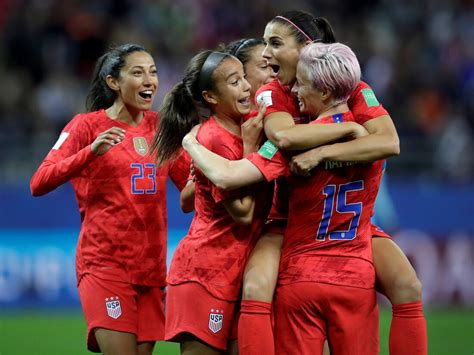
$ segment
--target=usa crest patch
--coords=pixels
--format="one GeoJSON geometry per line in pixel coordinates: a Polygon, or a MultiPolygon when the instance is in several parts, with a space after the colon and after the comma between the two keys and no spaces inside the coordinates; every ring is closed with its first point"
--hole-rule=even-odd
{"type": "Polygon", "coordinates": [[[208,323],[209,328],[213,333],[217,333],[218,332],[222,329],[223,323],[223,319],[224,315],[223,314],[223,310],[213,309],[211,309],[209,317],[209,325],[208,323]]]}
{"type": "Polygon", "coordinates": [[[149,149],[148,146],[146,139],[143,137],[134,137],[133,140],[134,147],[137,153],[141,155],[141,156],[145,156],[148,152],[149,149]]]}
{"type": "Polygon", "coordinates": [[[122,313],[121,306],[120,302],[118,297],[111,297],[105,299],[105,303],[108,316],[109,316],[114,319],[116,319],[120,317],[122,313]]]}

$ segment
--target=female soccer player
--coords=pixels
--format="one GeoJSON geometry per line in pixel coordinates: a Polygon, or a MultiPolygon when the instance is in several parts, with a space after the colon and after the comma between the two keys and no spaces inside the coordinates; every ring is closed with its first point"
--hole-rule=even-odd
{"type": "MultiPolygon", "coordinates": [[[[275,333],[276,353],[322,354],[325,337],[329,338],[331,354],[355,353],[374,354],[378,352],[378,315],[374,288],[375,274],[372,262],[371,245],[370,216],[380,180],[382,161],[370,164],[344,164],[326,167],[310,178],[289,177],[289,197],[288,224],[285,234],[275,307],[275,333]],[[333,210],[335,198],[338,206],[333,210]]],[[[317,117],[308,127],[354,119],[346,104],[348,97],[360,80],[360,68],[354,53],[346,46],[337,43],[332,45],[313,44],[304,49],[298,71],[298,94],[301,104],[301,112],[317,117]]],[[[191,134],[183,140],[184,147],[206,174],[213,175],[212,170],[217,171],[227,168],[241,176],[242,184],[259,181],[265,179],[269,181],[289,174],[288,158],[269,141],[263,145],[257,154],[251,154],[244,160],[229,162],[203,149],[191,134]]]]}
{"type": "MultiPolygon", "coordinates": [[[[267,45],[264,55],[272,66],[278,70],[278,82],[284,87],[268,88],[263,87],[260,92],[262,99],[273,95],[273,105],[268,106],[264,125],[267,136],[279,147],[285,149],[298,149],[297,145],[292,144],[293,137],[300,134],[298,130],[285,130],[293,125],[292,119],[278,97],[287,85],[292,86],[295,80],[296,65],[299,51],[308,43],[313,40],[330,43],[335,41],[332,29],[326,20],[301,11],[290,11],[274,18],[267,24],[264,36],[267,45]]],[[[373,238],[373,256],[377,274],[378,289],[392,302],[392,323],[390,331],[390,354],[423,354],[427,352],[426,322],[423,314],[421,286],[415,271],[404,254],[391,238],[376,226],[372,226],[373,238]]],[[[307,152],[299,157],[294,157],[296,170],[296,163],[306,161],[304,169],[309,172],[310,164],[314,165],[321,160],[336,161],[373,161],[377,159],[384,159],[399,152],[399,140],[393,123],[387,112],[379,103],[370,87],[362,81],[351,95],[348,104],[358,123],[363,124],[370,134],[358,140],[316,148],[315,152],[307,152]]]]}
{"type": "MultiPolygon", "coordinates": [[[[264,125],[267,136],[281,147],[288,149],[303,149],[295,140],[295,137],[303,138],[302,134],[311,133],[303,126],[294,126],[293,122],[301,119],[297,104],[292,98],[289,88],[295,81],[296,66],[301,48],[314,39],[324,42],[334,42],[334,35],[328,22],[323,18],[315,18],[310,14],[299,11],[291,11],[276,17],[268,23],[265,32],[267,47],[264,55],[278,72],[278,80],[259,89],[259,99],[267,103],[267,109],[264,125]]],[[[377,237],[374,241],[374,256],[380,288],[393,303],[393,318],[390,336],[391,354],[408,353],[426,353],[426,325],[423,314],[421,299],[421,286],[412,267],[403,253],[391,240],[377,237]]],[[[351,96],[348,103],[358,122],[363,124],[371,134],[361,140],[333,145],[331,159],[335,159],[360,161],[382,159],[398,153],[398,136],[389,115],[378,102],[367,84],[361,82],[351,96]]],[[[247,299],[260,301],[263,306],[269,307],[273,294],[276,270],[273,266],[279,262],[272,262],[279,254],[278,243],[260,245],[260,241],[253,252],[259,256],[248,260],[253,272],[245,274],[243,310],[247,293],[247,299]]],[[[248,318],[249,322],[260,325],[259,331],[252,333],[258,338],[271,333],[271,325],[269,316],[260,312],[253,312],[248,318]]],[[[253,341],[255,353],[262,352],[264,348],[258,348],[259,344],[268,344],[268,341],[253,341]]],[[[233,186],[229,178],[217,182],[225,189],[233,186]]],[[[372,229],[375,236],[387,236],[374,227],[372,229]]],[[[252,327],[245,326],[248,332],[252,327]]],[[[332,149],[327,149],[328,155],[332,149]]],[[[242,335],[239,331],[239,340],[242,335]]],[[[312,153],[308,152],[302,156],[312,153]]]]}
{"type": "MultiPolygon", "coordinates": [[[[255,94],[257,89],[266,84],[274,80],[276,76],[272,69],[268,64],[266,59],[262,55],[265,46],[262,39],[250,38],[244,38],[232,42],[227,45],[220,45],[216,50],[228,53],[241,61],[243,65],[246,78],[250,85],[250,99],[251,114],[256,116],[258,109],[255,100],[255,94]]],[[[194,193],[194,185],[190,179],[186,189],[184,189],[181,195],[181,206],[184,212],[189,212],[194,210],[194,198],[190,195],[194,193]]]]}
{"type": "MultiPolygon", "coordinates": [[[[195,215],[188,233],[179,244],[173,257],[168,278],[166,339],[180,342],[182,354],[216,354],[228,347],[229,334],[235,311],[235,304],[240,295],[243,270],[250,251],[253,247],[268,213],[271,203],[272,186],[265,183],[250,189],[241,189],[230,192],[221,191],[196,168],[195,175],[195,215]],[[254,198],[253,189],[258,189],[258,196],[254,198]]],[[[182,137],[195,125],[204,120],[197,137],[204,146],[228,159],[239,159],[258,148],[261,140],[263,111],[242,125],[244,117],[250,113],[250,86],[245,77],[242,63],[226,52],[205,51],[196,55],[189,63],[184,77],[165,98],[161,112],[161,120],[153,144],[160,161],[172,159],[181,146],[182,137]],[[199,117],[206,109],[211,117],[199,117]]]]}
{"type": "Polygon", "coordinates": [[[79,294],[88,329],[87,342],[89,350],[106,354],[151,354],[156,340],[164,340],[164,322],[163,289],[166,284],[166,245],[167,231],[166,208],[166,179],[168,174],[180,189],[185,185],[189,170],[189,163],[178,161],[174,164],[157,167],[153,158],[148,153],[156,127],[157,115],[150,110],[158,87],[157,69],[152,57],[141,45],[125,44],[112,49],[101,57],[97,62],[86,104],[87,112],[76,116],[66,125],[59,138],[32,178],[30,186],[33,196],[41,196],[70,180],[73,186],[80,211],[82,224],[76,255],[76,266],[79,294]]]}
{"type": "Polygon", "coordinates": [[[262,39],[250,38],[245,38],[230,43],[222,50],[232,55],[241,61],[243,65],[246,78],[250,85],[251,112],[257,112],[258,108],[255,101],[255,95],[258,89],[264,85],[269,83],[275,79],[276,75],[268,64],[267,60],[262,55],[265,48],[264,42],[262,39]]]}

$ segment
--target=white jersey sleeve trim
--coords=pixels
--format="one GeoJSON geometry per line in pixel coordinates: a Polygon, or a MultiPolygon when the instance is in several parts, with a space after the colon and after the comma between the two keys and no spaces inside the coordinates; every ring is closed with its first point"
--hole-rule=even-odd
{"type": "Polygon", "coordinates": [[[62,132],[59,137],[57,141],[52,148],[52,150],[58,150],[66,140],[68,138],[69,134],[68,132],[62,132]]]}

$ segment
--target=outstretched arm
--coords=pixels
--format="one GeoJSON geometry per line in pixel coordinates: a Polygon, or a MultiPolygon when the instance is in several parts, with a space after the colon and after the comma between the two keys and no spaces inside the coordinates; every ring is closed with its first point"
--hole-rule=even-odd
{"type": "Polygon", "coordinates": [[[388,158],[395,155],[398,155],[400,151],[398,134],[389,115],[382,115],[366,122],[364,126],[370,134],[368,135],[351,141],[322,146],[297,155],[292,158],[291,167],[292,171],[296,173],[303,171],[307,172],[318,165],[322,161],[348,161],[369,162],[388,158]]]}
{"type": "Polygon", "coordinates": [[[81,149],[76,149],[76,143],[66,130],[68,125],[61,134],[60,138],[56,144],[32,177],[30,183],[30,189],[33,196],[41,196],[53,190],[81,172],[86,166],[98,156],[105,154],[114,146],[122,141],[125,137],[125,131],[117,127],[113,127],[103,132],[90,144],[81,149]]]}
{"type": "Polygon", "coordinates": [[[388,158],[399,154],[400,150],[398,134],[389,115],[383,115],[366,122],[364,126],[369,133],[369,135],[352,141],[334,144],[322,147],[322,156],[324,160],[343,161],[367,161],[369,162],[388,158]]]}
{"type": "Polygon", "coordinates": [[[254,166],[251,162],[245,159],[237,160],[228,160],[209,150],[200,144],[194,135],[197,133],[197,128],[195,128],[183,138],[183,147],[189,154],[192,158],[194,162],[208,179],[220,189],[225,190],[230,190],[241,187],[250,185],[257,182],[264,181],[264,177],[258,168],[254,166]]]}
{"type": "Polygon", "coordinates": [[[268,115],[265,119],[264,128],[267,136],[279,149],[286,150],[303,150],[313,148],[321,145],[330,143],[336,140],[346,137],[356,138],[367,134],[365,128],[355,122],[345,122],[320,125],[308,124],[294,124],[293,119],[289,113],[283,112],[276,112],[268,115]]]}

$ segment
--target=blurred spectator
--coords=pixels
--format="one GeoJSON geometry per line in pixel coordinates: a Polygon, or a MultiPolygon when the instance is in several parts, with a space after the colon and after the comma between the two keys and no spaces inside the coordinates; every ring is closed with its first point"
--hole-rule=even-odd
{"type": "Polygon", "coordinates": [[[0,135],[1,148],[9,152],[0,158],[0,178],[4,181],[25,181],[54,143],[60,130],[71,116],[71,112],[81,111],[94,62],[110,45],[126,42],[142,43],[156,55],[160,80],[159,99],[163,97],[182,74],[185,63],[199,50],[238,38],[261,36],[266,22],[276,13],[288,9],[302,9],[327,18],[334,24],[337,40],[350,44],[362,63],[364,79],[373,86],[379,99],[390,112],[398,128],[401,141],[402,154],[390,162],[390,175],[409,174],[473,182],[474,163],[471,152],[474,124],[474,2],[470,0],[443,1],[439,0],[401,1],[373,0],[332,2],[328,0],[313,1],[307,0],[278,1],[254,0],[251,7],[246,1],[200,0],[193,1],[179,0],[104,0],[100,1],[88,0],[0,0],[0,74],[3,90],[0,100],[0,121],[4,130],[0,135]]]}

